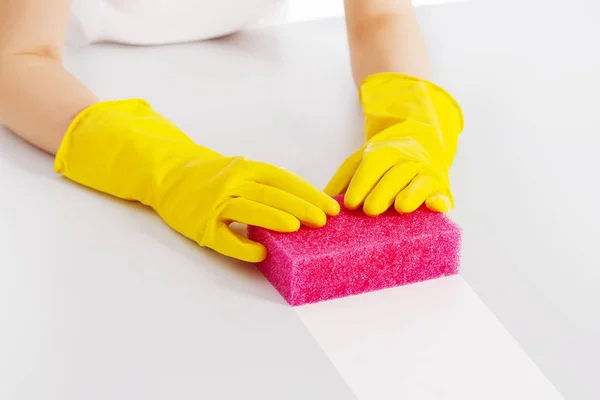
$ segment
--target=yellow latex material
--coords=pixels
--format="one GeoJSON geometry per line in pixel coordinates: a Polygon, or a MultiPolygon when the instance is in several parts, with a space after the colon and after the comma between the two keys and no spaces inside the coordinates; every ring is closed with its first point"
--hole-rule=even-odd
{"type": "Polygon", "coordinates": [[[226,157],[196,144],[174,125],[156,112],[143,100],[134,100],[102,102],[85,109],[73,121],[64,138],[55,160],[55,170],[66,177],[81,184],[123,199],[138,201],[151,207],[175,230],[202,246],[208,247],[228,256],[251,262],[262,261],[266,255],[265,247],[232,232],[228,226],[232,222],[254,225],[282,232],[296,231],[302,223],[316,228],[326,224],[326,214],[335,215],[340,211],[338,203],[294,174],[268,164],[252,161],[242,157],[226,157]]]}
{"type": "Polygon", "coordinates": [[[459,105],[446,91],[430,82],[406,75],[394,73],[382,73],[369,76],[360,86],[360,97],[365,119],[365,145],[345,160],[325,189],[326,194],[335,195],[345,192],[344,203],[348,208],[355,209],[362,205],[366,214],[374,216],[381,214],[394,204],[397,211],[403,213],[412,212],[425,202],[429,209],[444,213],[454,206],[449,179],[449,170],[455,156],[459,136],[463,128],[463,117],[459,105]]]}

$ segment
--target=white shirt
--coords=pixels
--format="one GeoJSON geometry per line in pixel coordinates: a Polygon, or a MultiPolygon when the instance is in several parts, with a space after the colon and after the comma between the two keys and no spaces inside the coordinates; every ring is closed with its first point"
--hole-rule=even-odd
{"type": "Polygon", "coordinates": [[[138,45],[156,45],[209,39],[233,33],[253,24],[268,16],[282,11],[284,1],[280,0],[73,0],[71,18],[67,43],[73,45],[81,45],[106,41],[138,45]]]}

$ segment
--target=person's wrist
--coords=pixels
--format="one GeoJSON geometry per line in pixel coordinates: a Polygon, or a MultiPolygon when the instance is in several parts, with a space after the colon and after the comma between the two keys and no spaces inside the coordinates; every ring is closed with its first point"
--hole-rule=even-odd
{"type": "Polygon", "coordinates": [[[146,193],[147,204],[156,210],[163,203],[165,195],[167,195],[173,182],[178,181],[177,176],[185,173],[185,169],[193,166],[198,163],[204,163],[219,159],[225,158],[223,155],[204,147],[197,145],[192,142],[174,142],[166,141],[154,147],[149,158],[148,193],[146,193]]]}

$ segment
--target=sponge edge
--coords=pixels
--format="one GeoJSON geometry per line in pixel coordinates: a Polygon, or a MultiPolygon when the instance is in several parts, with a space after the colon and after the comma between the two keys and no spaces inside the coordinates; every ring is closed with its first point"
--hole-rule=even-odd
{"type": "Polygon", "coordinates": [[[342,210],[338,216],[330,218],[324,228],[314,229],[303,227],[295,233],[279,233],[253,226],[248,229],[248,238],[261,243],[267,248],[268,257],[257,265],[259,269],[290,305],[295,306],[433,279],[458,273],[460,259],[461,229],[444,214],[433,212],[423,207],[410,214],[399,214],[393,209],[376,218],[366,216],[361,210],[351,211],[343,207],[343,197],[339,196],[335,199],[340,203],[342,210]]]}

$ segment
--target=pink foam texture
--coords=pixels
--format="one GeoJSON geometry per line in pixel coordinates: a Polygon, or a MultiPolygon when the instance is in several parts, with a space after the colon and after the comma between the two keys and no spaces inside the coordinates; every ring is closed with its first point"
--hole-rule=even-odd
{"type": "Polygon", "coordinates": [[[460,260],[461,231],[459,227],[444,214],[432,212],[423,207],[412,213],[398,214],[393,208],[379,217],[368,217],[361,210],[351,211],[343,207],[343,199],[339,196],[335,198],[342,206],[342,210],[338,216],[329,219],[325,227],[318,229],[303,227],[295,233],[279,233],[256,227],[249,227],[248,237],[266,246],[269,256],[257,266],[290,305],[295,306],[429,280],[458,273],[460,260]]]}

